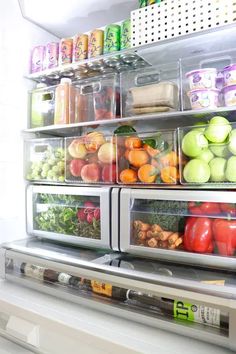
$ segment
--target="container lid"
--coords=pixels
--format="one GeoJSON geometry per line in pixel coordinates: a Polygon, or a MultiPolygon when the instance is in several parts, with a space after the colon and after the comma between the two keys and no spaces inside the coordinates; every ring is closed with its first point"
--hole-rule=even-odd
{"type": "Polygon", "coordinates": [[[222,92],[223,93],[227,93],[227,92],[232,90],[236,90],[236,85],[230,85],[223,87],[222,92]]]}
{"type": "Polygon", "coordinates": [[[210,92],[214,92],[218,93],[221,91],[218,89],[213,88],[215,89],[207,89],[203,88],[205,89],[195,89],[188,92],[188,95],[191,94],[203,91],[206,92],[204,91],[210,92]]]}
{"type": "Polygon", "coordinates": [[[229,65],[225,67],[224,66],[223,72],[226,71],[235,70],[236,68],[236,64],[231,64],[229,65]]]}
{"type": "Polygon", "coordinates": [[[209,72],[207,71],[213,72],[217,72],[217,69],[215,68],[205,68],[199,69],[201,68],[194,70],[193,70],[189,72],[187,72],[185,76],[188,77],[194,74],[197,74],[203,72],[209,72]]]}
{"type": "Polygon", "coordinates": [[[62,78],[60,82],[62,84],[68,83],[71,84],[72,82],[73,81],[69,78],[62,78]]]}
{"type": "Polygon", "coordinates": [[[43,83],[37,83],[36,88],[37,89],[43,88],[47,87],[47,84],[43,83]]]}

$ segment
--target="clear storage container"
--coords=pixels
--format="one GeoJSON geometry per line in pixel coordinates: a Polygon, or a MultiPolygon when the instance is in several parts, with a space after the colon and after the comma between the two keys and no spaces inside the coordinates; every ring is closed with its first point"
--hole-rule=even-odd
{"type": "Polygon", "coordinates": [[[55,182],[62,183],[65,179],[65,162],[64,139],[62,138],[47,138],[43,139],[35,139],[25,140],[24,146],[25,154],[24,168],[25,172],[25,178],[30,181],[34,181],[55,182]]]}
{"type": "Polygon", "coordinates": [[[121,76],[121,82],[122,112],[122,117],[145,114],[156,114],[160,112],[176,111],[180,109],[179,82],[179,65],[175,63],[173,64],[164,65],[148,68],[144,68],[122,73],[121,76]]]}
{"type": "Polygon", "coordinates": [[[235,192],[219,191],[217,193],[210,191],[140,190],[125,189],[121,191],[120,216],[120,247],[122,251],[146,257],[160,259],[164,259],[173,262],[199,266],[227,269],[235,269],[236,261],[236,211],[235,192]]]}
{"type": "Polygon", "coordinates": [[[82,122],[102,120],[113,119],[120,116],[120,99],[119,76],[116,74],[107,74],[100,77],[92,78],[85,80],[80,80],[75,83],[75,85],[78,91],[78,95],[76,97],[76,119],[78,122],[82,122]]]}
{"type": "Polygon", "coordinates": [[[236,62],[236,50],[226,50],[228,51],[212,52],[211,54],[197,55],[193,57],[185,58],[181,60],[182,76],[182,96],[186,98],[183,101],[183,109],[186,110],[192,109],[194,110],[215,109],[219,107],[227,106],[235,104],[235,103],[228,104],[228,90],[224,91],[222,87],[227,86],[226,72],[229,67],[236,62]]]}
{"type": "Polygon", "coordinates": [[[66,138],[66,182],[71,183],[109,183],[111,184],[116,182],[116,147],[115,140],[112,136],[107,137],[102,132],[94,131],[83,136],[66,138]]]}
{"type": "Polygon", "coordinates": [[[160,130],[152,133],[134,133],[128,135],[116,136],[117,142],[117,171],[118,183],[123,184],[173,184],[177,184],[179,180],[178,159],[177,151],[176,130],[160,130]]]}
{"type": "Polygon", "coordinates": [[[29,92],[29,124],[30,128],[36,128],[55,124],[54,123],[55,99],[55,86],[48,87],[46,84],[38,84],[36,88],[29,92]]]}
{"type": "Polygon", "coordinates": [[[208,124],[181,128],[178,128],[180,172],[180,180],[181,184],[188,185],[206,186],[207,185],[226,187],[235,186],[236,180],[236,123],[231,123],[223,117],[217,116],[211,119],[208,124]]]}
{"type": "Polygon", "coordinates": [[[109,198],[109,188],[102,189],[91,188],[87,189],[83,188],[42,186],[29,186],[27,190],[27,230],[29,234],[43,238],[65,243],[77,245],[96,247],[110,248],[110,234],[109,227],[110,223],[109,198]]]}

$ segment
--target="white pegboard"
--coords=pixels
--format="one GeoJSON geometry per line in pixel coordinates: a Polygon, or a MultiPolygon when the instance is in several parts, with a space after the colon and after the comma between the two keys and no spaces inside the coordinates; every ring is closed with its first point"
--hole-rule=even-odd
{"type": "Polygon", "coordinates": [[[136,47],[190,34],[232,24],[236,22],[236,0],[165,0],[160,3],[145,7],[131,12],[132,47],[136,47]]]}

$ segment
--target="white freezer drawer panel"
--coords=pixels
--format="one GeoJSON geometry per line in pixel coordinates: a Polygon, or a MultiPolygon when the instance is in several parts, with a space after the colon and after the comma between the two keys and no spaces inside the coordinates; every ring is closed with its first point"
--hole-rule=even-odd
{"type": "Polygon", "coordinates": [[[75,245],[79,245],[93,247],[110,248],[110,188],[97,188],[42,186],[29,186],[27,189],[27,230],[30,235],[38,236],[38,237],[75,245]]]}
{"type": "Polygon", "coordinates": [[[156,190],[124,189],[121,191],[120,214],[120,245],[121,251],[127,252],[147,257],[169,260],[173,262],[193,264],[200,266],[208,266],[216,268],[235,269],[236,263],[236,192],[191,191],[183,190],[156,190]]]}

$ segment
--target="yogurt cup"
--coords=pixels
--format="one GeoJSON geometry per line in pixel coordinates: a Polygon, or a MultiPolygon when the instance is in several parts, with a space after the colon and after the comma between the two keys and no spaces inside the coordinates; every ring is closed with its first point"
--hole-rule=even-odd
{"type": "Polygon", "coordinates": [[[189,92],[188,95],[190,99],[191,106],[193,110],[206,109],[213,109],[218,107],[219,103],[219,94],[220,90],[216,89],[197,89],[189,92]]]}
{"type": "Polygon", "coordinates": [[[232,106],[236,106],[236,85],[230,85],[232,86],[227,86],[222,89],[222,94],[223,92],[224,98],[225,106],[229,107],[232,106]]]}
{"type": "Polygon", "coordinates": [[[203,68],[205,69],[200,69],[191,71],[185,74],[188,79],[189,81],[190,90],[201,89],[215,89],[216,87],[217,73],[217,69],[213,68],[203,68]]]}
{"type": "Polygon", "coordinates": [[[236,64],[232,64],[230,65],[225,67],[222,72],[223,72],[224,80],[224,86],[236,85],[236,64]]]}

